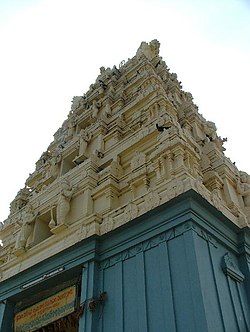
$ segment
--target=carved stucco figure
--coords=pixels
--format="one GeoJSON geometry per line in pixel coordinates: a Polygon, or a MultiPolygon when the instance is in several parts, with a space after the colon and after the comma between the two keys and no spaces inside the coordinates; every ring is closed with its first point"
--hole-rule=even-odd
{"type": "Polygon", "coordinates": [[[111,116],[112,113],[109,101],[107,99],[104,109],[104,114],[107,118],[111,116]]]}
{"type": "Polygon", "coordinates": [[[220,151],[222,152],[226,150],[223,146],[224,142],[227,142],[227,138],[216,137],[216,140],[215,138],[214,142],[216,145],[216,146],[219,150],[220,151]]]}
{"type": "Polygon", "coordinates": [[[62,158],[61,154],[59,150],[60,149],[56,149],[52,154],[52,156],[50,160],[49,161],[49,166],[50,164],[49,171],[49,175],[56,179],[59,173],[59,164],[62,158]]]}
{"type": "Polygon", "coordinates": [[[136,54],[136,55],[139,60],[142,55],[146,56],[149,60],[151,60],[159,54],[160,43],[155,39],[156,40],[152,40],[150,43],[142,42],[136,54]]]}
{"type": "Polygon", "coordinates": [[[80,133],[79,137],[80,135],[79,144],[79,156],[80,156],[86,153],[86,150],[89,143],[92,137],[92,134],[85,129],[81,129],[80,133]]]}
{"type": "Polygon", "coordinates": [[[37,215],[38,214],[35,214],[33,209],[30,203],[28,203],[24,209],[22,213],[22,215],[21,220],[17,221],[17,222],[21,227],[21,228],[18,234],[15,245],[15,250],[24,250],[26,247],[28,239],[32,233],[34,227],[34,223],[36,219],[37,215]]]}
{"type": "Polygon", "coordinates": [[[92,118],[96,119],[98,115],[99,111],[100,103],[99,103],[95,100],[94,100],[91,107],[92,115],[91,113],[92,118]]]}
{"type": "Polygon", "coordinates": [[[131,161],[131,169],[133,170],[145,164],[146,160],[146,155],[142,152],[137,151],[131,161]]]}
{"type": "Polygon", "coordinates": [[[155,208],[156,207],[160,204],[160,197],[157,192],[150,191],[145,195],[144,200],[144,205],[143,207],[145,212],[155,208]]]}
{"type": "Polygon", "coordinates": [[[126,222],[137,217],[138,216],[138,212],[139,212],[138,206],[133,203],[130,202],[125,208],[124,211],[124,215],[123,217],[125,222],[126,222]]]}
{"type": "Polygon", "coordinates": [[[75,115],[74,117],[72,113],[71,113],[68,119],[68,127],[67,138],[70,139],[74,136],[75,132],[76,124],[76,120],[75,115]]]}
{"type": "Polygon", "coordinates": [[[210,121],[207,121],[205,126],[204,129],[205,135],[205,139],[208,141],[212,141],[216,139],[216,127],[214,123],[210,121]]]}
{"type": "Polygon", "coordinates": [[[19,210],[25,206],[28,200],[28,198],[30,194],[30,189],[26,187],[25,187],[20,190],[19,191],[16,196],[15,199],[11,202],[10,207],[10,213],[12,214],[19,211],[19,210]]]}
{"type": "Polygon", "coordinates": [[[92,136],[92,133],[86,129],[81,129],[79,135],[78,134],[79,138],[78,145],[79,149],[78,156],[72,161],[77,165],[81,163],[86,159],[88,158],[87,149],[88,145],[91,140],[92,136]]]}
{"type": "Polygon", "coordinates": [[[88,108],[89,107],[86,96],[85,95],[83,96],[77,96],[73,97],[72,103],[71,110],[74,114],[78,114],[83,110],[88,108]]]}
{"type": "Polygon", "coordinates": [[[57,205],[57,225],[66,225],[66,218],[70,210],[70,203],[73,193],[73,189],[68,180],[65,179],[61,181],[60,192],[57,205]]]}
{"type": "Polygon", "coordinates": [[[122,176],[123,172],[123,170],[120,163],[119,157],[114,158],[111,163],[109,169],[111,173],[112,174],[118,178],[120,178],[122,176]]]}
{"type": "Polygon", "coordinates": [[[243,201],[245,209],[246,208],[250,208],[250,177],[247,173],[243,172],[240,172],[240,179],[238,179],[237,186],[238,193],[242,196],[243,201]]]}

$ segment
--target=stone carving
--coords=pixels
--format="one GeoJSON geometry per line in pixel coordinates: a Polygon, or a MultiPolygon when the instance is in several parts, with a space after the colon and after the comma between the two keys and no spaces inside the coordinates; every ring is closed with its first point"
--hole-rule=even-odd
{"type": "Polygon", "coordinates": [[[27,203],[27,204],[23,211],[22,212],[21,219],[17,222],[21,227],[17,237],[14,250],[17,252],[24,251],[26,247],[28,239],[32,233],[34,225],[35,219],[36,221],[37,214],[35,214],[33,209],[30,203],[27,203]]]}
{"type": "Polygon", "coordinates": [[[169,75],[168,67],[167,66],[165,62],[161,58],[158,63],[156,65],[156,72],[159,74],[163,81],[166,81],[169,75]]]}
{"type": "Polygon", "coordinates": [[[223,147],[224,142],[227,142],[227,138],[216,137],[216,140],[215,138],[214,142],[219,150],[222,152],[226,150],[225,147],[223,147]]]}
{"type": "Polygon", "coordinates": [[[151,210],[160,205],[160,197],[158,193],[156,192],[150,191],[145,195],[144,200],[144,205],[143,209],[145,212],[151,210]]]}
{"type": "Polygon", "coordinates": [[[95,100],[94,100],[92,104],[91,109],[92,115],[91,113],[92,118],[97,119],[98,113],[99,113],[100,103],[95,100]]]}
{"type": "Polygon", "coordinates": [[[182,180],[177,180],[175,184],[175,196],[177,196],[183,193],[184,191],[184,184],[182,180]]]}
{"type": "Polygon", "coordinates": [[[78,164],[77,165],[84,161],[84,160],[88,158],[87,152],[87,148],[89,143],[90,142],[93,134],[86,129],[81,129],[79,135],[79,152],[78,156],[74,159],[74,163],[78,164]]]}
{"type": "Polygon", "coordinates": [[[167,83],[166,81],[167,94],[169,99],[172,103],[174,106],[179,108],[180,106],[179,90],[181,87],[180,82],[179,84],[178,78],[176,73],[170,73],[168,79],[167,83]]]}
{"type": "Polygon", "coordinates": [[[74,112],[79,113],[84,107],[85,105],[86,107],[86,97],[82,96],[76,96],[74,97],[73,97],[71,109],[73,113],[74,112]]]}
{"type": "Polygon", "coordinates": [[[151,60],[155,57],[159,55],[159,53],[160,43],[155,39],[156,40],[152,40],[150,43],[142,42],[138,50],[137,51],[136,55],[138,59],[140,59],[142,55],[143,55],[150,60],[151,60]]]}
{"type": "Polygon", "coordinates": [[[145,164],[146,160],[146,155],[144,153],[137,151],[131,161],[131,169],[134,170],[139,167],[145,164]]]}
{"type": "Polygon", "coordinates": [[[215,207],[220,210],[221,204],[221,200],[218,193],[216,189],[215,188],[212,192],[211,199],[212,197],[212,202],[215,207]]]}
{"type": "Polygon", "coordinates": [[[105,104],[104,111],[104,116],[108,118],[111,117],[112,113],[109,101],[107,100],[105,104]]]}
{"type": "Polygon", "coordinates": [[[237,184],[237,190],[238,192],[242,197],[244,205],[244,207],[250,209],[250,177],[247,173],[243,172],[240,172],[240,179],[238,179],[237,184]]]}
{"type": "Polygon", "coordinates": [[[236,265],[230,253],[227,253],[223,256],[221,266],[225,274],[233,279],[238,282],[243,282],[245,278],[245,277],[236,265]]]}
{"type": "Polygon", "coordinates": [[[68,117],[68,121],[67,138],[68,140],[72,139],[75,133],[76,123],[76,119],[73,114],[74,113],[70,113],[70,116],[68,117]]]}
{"type": "Polygon", "coordinates": [[[212,165],[211,166],[211,161],[208,156],[208,155],[203,152],[201,156],[200,166],[201,166],[202,171],[206,172],[207,171],[211,169],[212,165]]]}
{"type": "Polygon", "coordinates": [[[70,210],[70,201],[71,201],[74,190],[70,184],[68,180],[64,179],[61,181],[60,190],[60,191],[57,204],[57,225],[67,225],[66,220],[66,218],[70,210]]]}
{"type": "Polygon", "coordinates": [[[30,196],[30,189],[26,187],[22,188],[24,189],[19,190],[19,191],[16,196],[14,200],[11,202],[10,207],[10,214],[12,214],[19,211],[20,210],[25,206],[28,201],[28,197],[30,196]]]}
{"type": "Polygon", "coordinates": [[[109,68],[106,68],[102,66],[101,68],[100,66],[100,74],[97,78],[95,83],[101,87],[103,93],[103,89],[104,91],[106,87],[106,84],[104,82],[107,80],[109,80],[114,72],[108,67],[109,68]]]}
{"type": "Polygon", "coordinates": [[[106,218],[108,219],[104,221],[101,225],[101,234],[103,234],[109,232],[114,229],[114,221],[112,217],[108,217],[110,218],[106,218]]]}
{"type": "Polygon", "coordinates": [[[123,172],[123,170],[120,164],[119,157],[115,157],[117,158],[114,158],[114,161],[113,159],[110,165],[110,173],[116,177],[119,178],[122,176],[123,172]]]}
{"type": "Polygon", "coordinates": [[[49,227],[52,228],[56,227],[56,219],[55,221],[54,217],[53,208],[55,207],[51,207],[50,212],[50,218],[49,227]]]}
{"type": "Polygon", "coordinates": [[[44,152],[43,152],[41,156],[37,162],[36,163],[36,170],[39,170],[46,164],[50,157],[49,151],[48,150],[44,152]]]}
{"type": "Polygon", "coordinates": [[[56,150],[52,152],[52,155],[49,161],[49,175],[54,179],[56,179],[59,173],[59,163],[61,162],[62,158],[61,154],[60,149],[56,149],[56,150]]]}
{"type": "Polygon", "coordinates": [[[129,203],[125,208],[124,213],[124,222],[126,222],[135,218],[138,216],[138,212],[139,212],[137,205],[133,203],[129,203]]]}
{"type": "Polygon", "coordinates": [[[216,138],[216,127],[214,123],[210,121],[207,121],[205,128],[204,126],[205,137],[206,141],[214,141],[216,138]]]}

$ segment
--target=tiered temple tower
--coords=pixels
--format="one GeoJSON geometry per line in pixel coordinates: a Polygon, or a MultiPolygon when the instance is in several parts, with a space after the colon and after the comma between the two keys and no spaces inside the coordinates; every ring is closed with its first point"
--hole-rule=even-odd
{"type": "Polygon", "coordinates": [[[247,173],[239,171],[225,154],[223,144],[227,140],[217,135],[215,124],[205,120],[199,112],[191,94],[183,91],[176,74],[172,73],[159,55],[159,42],[155,39],[149,43],[142,42],[134,57],[112,69],[101,67],[99,76],[84,96],[74,97],[68,117],[54,135],[54,140],[36,163],[35,171],[28,176],[25,187],[19,191],[11,203],[9,217],[1,226],[0,237],[3,242],[0,254],[0,294],[2,301],[0,315],[1,331],[34,331],[48,324],[54,328],[66,319],[74,321],[70,331],[166,331],[202,331],[246,331],[250,328],[247,297],[249,290],[250,177],[247,173]],[[77,319],[67,312],[61,317],[55,315],[55,319],[37,323],[23,320],[22,315],[35,305],[64,290],[64,284],[76,286],[74,313],[81,311],[77,319]],[[95,309],[91,308],[91,299],[95,299],[95,309]],[[131,305],[138,314],[132,313],[131,305]],[[158,300],[160,308],[154,307],[158,300]],[[138,284],[135,291],[133,284],[138,284]],[[29,292],[30,302],[26,297],[29,292]]]}

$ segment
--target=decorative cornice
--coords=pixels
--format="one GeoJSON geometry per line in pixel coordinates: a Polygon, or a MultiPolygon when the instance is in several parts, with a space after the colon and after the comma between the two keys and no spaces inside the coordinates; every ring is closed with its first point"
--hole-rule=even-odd
{"type": "Polygon", "coordinates": [[[226,253],[223,257],[221,265],[224,273],[231,278],[238,282],[243,282],[245,278],[245,277],[239,269],[235,263],[230,253],[226,253]]]}

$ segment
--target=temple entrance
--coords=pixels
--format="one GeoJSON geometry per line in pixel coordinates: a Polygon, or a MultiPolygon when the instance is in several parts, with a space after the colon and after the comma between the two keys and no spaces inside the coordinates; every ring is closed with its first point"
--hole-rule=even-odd
{"type": "Polygon", "coordinates": [[[25,309],[20,311],[15,314],[14,332],[20,332],[32,331],[35,332],[78,332],[79,320],[83,312],[83,306],[78,305],[77,286],[74,284],[66,288],[30,306],[25,309]]]}
{"type": "Polygon", "coordinates": [[[50,324],[35,331],[36,332],[78,332],[79,322],[79,314],[76,313],[78,312],[75,312],[58,320],[50,324]]]}

